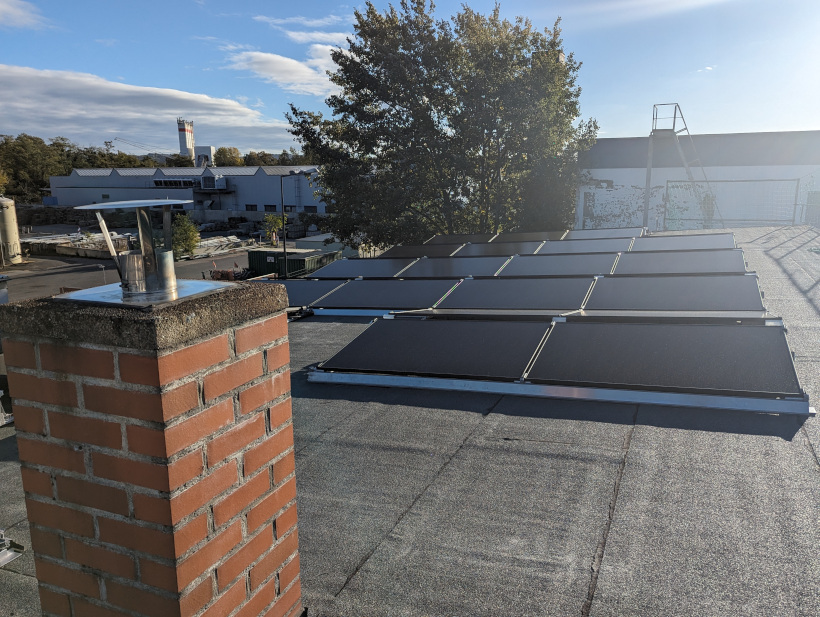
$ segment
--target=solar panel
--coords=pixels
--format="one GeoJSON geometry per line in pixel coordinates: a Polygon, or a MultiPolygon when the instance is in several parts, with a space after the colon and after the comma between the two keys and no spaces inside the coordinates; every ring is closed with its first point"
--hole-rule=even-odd
{"type": "Polygon", "coordinates": [[[413,259],[343,259],[335,261],[312,273],[310,278],[325,279],[350,279],[359,277],[372,278],[389,278],[394,276],[414,261],[413,259]]]}
{"type": "Polygon", "coordinates": [[[495,256],[511,256],[519,254],[534,254],[542,243],[541,241],[531,241],[529,242],[515,242],[467,244],[453,256],[458,257],[495,256]]]}
{"type": "Polygon", "coordinates": [[[629,250],[632,238],[626,238],[624,239],[601,239],[579,240],[564,240],[545,243],[538,251],[537,255],[554,254],[587,253],[611,253],[624,252],[629,250]]]}
{"type": "Polygon", "coordinates": [[[532,382],[579,386],[589,386],[713,394],[769,397],[802,395],[783,330],[773,326],[677,324],[591,323],[568,322],[556,323],[527,377],[532,382]]]}
{"type": "Polygon", "coordinates": [[[540,241],[554,241],[562,239],[567,230],[561,230],[559,231],[525,232],[508,232],[498,234],[492,241],[493,243],[502,242],[517,242],[540,241]]]}
{"type": "Polygon", "coordinates": [[[637,252],[631,252],[622,254],[619,259],[615,270],[615,275],[678,274],[741,274],[746,272],[745,260],[741,249],[718,249],[720,250],[637,252]]]}
{"type": "Polygon", "coordinates": [[[598,279],[585,306],[586,310],[610,310],[683,311],[764,311],[756,276],[744,275],[687,276],[670,277],[655,276],[639,277],[608,277],[598,279]]]}
{"type": "Polygon", "coordinates": [[[498,277],[520,277],[606,275],[610,273],[615,263],[617,254],[599,253],[601,254],[553,255],[516,256],[503,268],[498,277]]]}
{"type": "Polygon", "coordinates": [[[442,309],[530,310],[551,310],[559,312],[566,312],[580,309],[592,283],[592,278],[522,279],[483,279],[465,280],[435,308],[442,309]]]}
{"type": "Polygon", "coordinates": [[[378,258],[408,258],[431,257],[445,257],[450,255],[462,246],[461,244],[440,244],[428,245],[419,245],[395,246],[381,254],[378,258]]]}
{"type": "Polygon", "coordinates": [[[611,228],[593,229],[571,230],[564,236],[563,240],[590,239],[625,238],[641,237],[644,233],[644,228],[640,227],[634,227],[630,228],[611,228]]]}
{"type": "Polygon", "coordinates": [[[287,290],[289,305],[291,307],[301,307],[308,306],[323,296],[340,286],[346,283],[340,280],[318,280],[296,279],[280,280],[272,279],[264,282],[279,283],[284,284],[287,290]]]}
{"type": "Polygon", "coordinates": [[[482,243],[490,241],[496,234],[453,234],[449,235],[437,235],[424,243],[427,244],[461,244],[469,242],[474,243],[482,243]]]}
{"type": "Polygon", "coordinates": [[[508,261],[509,257],[481,257],[463,258],[452,257],[448,258],[432,258],[419,260],[401,274],[401,278],[442,278],[453,279],[469,277],[487,277],[492,276],[508,261]]]}
{"type": "Polygon", "coordinates": [[[450,280],[413,280],[387,279],[385,280],[353,280],[315,304],[315,308],[332,309],[370,309],[403,310],[423,309],[431,307],[450,291],[459,282],[450,280]]]}
{"type": "Polygon", "coordinates": [[[729,233],[721,233],[719,234],[696,234],[676,236],[657,236],[636,238],[633,244],[632,251],[665,251],[672,250],[676,251],[689,250],[718,249],[736,249],[733,234],[729,233]]]}
{"type": "Polygon", "coordinates": [[[521,378],[549,324],[533,322],[487,322],[480,320],[445,320],[393,319],[378,320],[331,359],[319,365],[320,370],[331,371],[491,379],[510,381],[521,378]]]}

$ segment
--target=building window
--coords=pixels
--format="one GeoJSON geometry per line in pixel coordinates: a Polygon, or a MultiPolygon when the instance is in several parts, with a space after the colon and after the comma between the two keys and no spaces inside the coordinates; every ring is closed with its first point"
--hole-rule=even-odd
{"type": "Polygon", "coordinates": [[[306,205],[305,207],[304,205],[304,212],[309,213],[315,213],[319,212],[317,206],[306,205]]]}
{"type": "Polygon", "coordinates": [[[264,204],[264,211],[267,212],[276,212],[277,210],[277,206],[275,205],[266,204],[265,206],[264,204]]]}
{"type": "Polygon", "coordinates": [[[257,211],[258,209],[258,205],[256,204],[245,204],[245,210],[248,211],[257,211]]]}
{"type": "Polygon", "coordinates": [[[284,207],[284,211],[287,212],[292,212],[296,211],[296,206],[294,205],[285,205],[284,207]]]}
{"type": "Polygon", "coordinates": [[[102,199],[108,199],[110,198],[110,194],[102,194],[102,199]]]}

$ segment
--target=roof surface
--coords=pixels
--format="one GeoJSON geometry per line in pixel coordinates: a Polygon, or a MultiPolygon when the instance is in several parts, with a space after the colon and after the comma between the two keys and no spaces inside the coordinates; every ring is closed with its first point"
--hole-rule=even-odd
{"type": "MultiPolygon", "coordinates": [[[[815,418],[522,398],[506,396],[307,383],[307,367],[331,357],[367,326],[366,319],[313,317],[290,323],[301,561],[304,601],[311,616],[403,615],[544,615],[619,616],[762,615],[815,616],[820,606],[820,462],[820,421],[815,418]]],[[[734,229],[751,269],[757,271],[770,313],[784,317],[801,384],[817,407],[820,396],[820,254],[820,231],[812,227],[734,229]]],[[[12,428],[0,428],[0,523],[16,541],[29,545],[12,428]]],[[[15,615],[38,615],[33,562],[29,552],[0,571],[0,596],[15,615]]]]}

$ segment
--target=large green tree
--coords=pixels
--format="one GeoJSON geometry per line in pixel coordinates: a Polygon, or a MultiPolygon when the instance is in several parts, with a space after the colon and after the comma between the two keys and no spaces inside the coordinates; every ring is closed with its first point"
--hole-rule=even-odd
{"type": "Polygon", "coordinates": [[[213,164],[218,167],[239,166],[243,165],[243,158],[239,150],[235,147],[223,147],[216,148],[214,155],[213,164]]]}
{"type": "Polygon", "coordinates": [[[332,117],[290,107],[291,131],[315,162],[322,165],[318,180],[320,196],[333,213],[324,226],[349,245],[367,243],[377,245],[417,242],[435,233],[486,232],[559,228],[571,223],[578,176],[577,153],[592,146],[598,126],[594,120],[580,121],[578,74],[581,64],[563,50],[559,24],[540,32],[524,17],[511,22],[501,18],[498,4],[490,15],[481,15],[466,7],[448,21],[433,19],[434,4],[428,0],[404,0],[380,14],[369,1],[364,12],[356,12],[355,32],[345,48],[331,52],[336,68],[329,76],[340,91],[326,100],[332,117]]]}

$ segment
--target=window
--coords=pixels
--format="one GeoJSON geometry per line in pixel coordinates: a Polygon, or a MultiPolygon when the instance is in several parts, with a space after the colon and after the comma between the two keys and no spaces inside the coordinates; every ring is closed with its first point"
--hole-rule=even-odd
{"type": "Polygon", "coordinates": [[[314,204],[314,206],[307,205],[305,206],[304,207],[304,212],[309,213],[316,213],[318,212],[318,208],[314,204]]]}
{"type": "Polygon", "coordinates": [[[266,204],[265,206],[264,204],[264,211],[267,212],[276,212],[277,210],[277,206],[275,205],[266,204]]]}
{"type": "Polygon", "coordinates": [[[285,205],[284,207],[284,211],[287,212],[292,212],[296,211],[296,206],[292,205],[285,205]]]}
{"type": "Polygon", "coordinates": [[[248,211],[257,211],[258,209],[258,205],[256,204],[245,204],[245,210],[248,211]]]}
{"type": "Polygon", "coordinates": [[[110,194],[102,194],[102,199],[108,199],[110,198],[110,194]]]}

